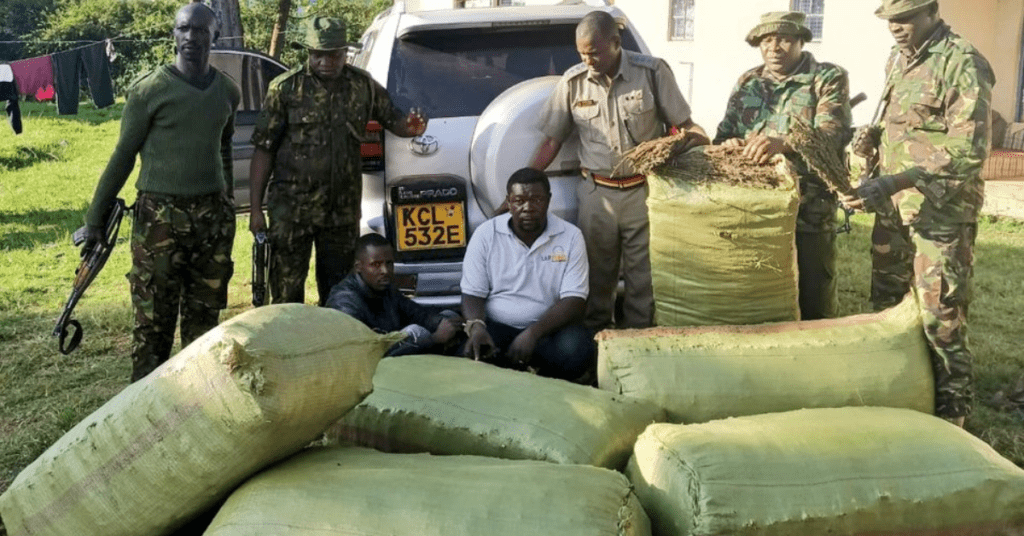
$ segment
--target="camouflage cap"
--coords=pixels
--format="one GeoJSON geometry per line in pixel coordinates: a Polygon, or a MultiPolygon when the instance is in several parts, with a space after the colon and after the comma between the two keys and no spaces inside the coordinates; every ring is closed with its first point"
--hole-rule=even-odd
{"type": "Polygon", "coordinates": [[[292,47],[299,49],[304,48],[316,50],[333,50],[347,48],[350,44],[347,40],[346,24],[342,19],[316,16],[305,22],[300,38],[291,43],[292,47]]]}
{"type": "Polygon", "coordinates": [[[933,4],[937,3],[937,0],[882,0],[882,4],[875,12],[876,16],[887,20],[910,14],[923,9],[933,4]]]}
{"type": "Polygon", "coordinates": [[[758,46],[762,37],[771,34],[778,34],[796,36],[806,42],[811,41],[813,37],[811,31],[805,24],[806,16],[803,12],[795,11],[768,12],[761,16],[760,21],[746,36],[745,41],[752,46],[758,46]]]}

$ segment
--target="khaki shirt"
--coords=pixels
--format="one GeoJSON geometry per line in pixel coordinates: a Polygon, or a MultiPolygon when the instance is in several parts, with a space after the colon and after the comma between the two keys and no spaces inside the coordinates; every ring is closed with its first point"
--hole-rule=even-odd
{"type": "Polygon", "coordinates": [[[636,173],[630,165],[624,164],[617,169],[623,154],[640,143],[663,136],[665,132],[665,125],[678,125],[690,119],[691,111],[681,92],[667,63],[660,59],[623,50],[617,74],[611,79],[611,87],[605,87],[583,62],[571,68],[562,77],[541,113],[540,130],[549,137],[563,143],[575,127],[579,132],[581,141],[580,158],[583,169],[606,176],[626,176],[636,173]]]}

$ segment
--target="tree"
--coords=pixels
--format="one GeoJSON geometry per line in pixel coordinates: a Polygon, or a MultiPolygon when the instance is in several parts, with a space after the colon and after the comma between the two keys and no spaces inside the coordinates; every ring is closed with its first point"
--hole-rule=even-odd
{"type": "MultiPolygon", "coordinates": [[[[244,36],[240,9],[238,0],[208,0],[208,4],[211,8],[216,13],[219,24],[219,29],[220,33],[217,46],[232,48],[239,48],[244,46],[244,36]]],[[[194,2],[198,0],[191,0],[194,2]]]]}
{"type": "Polygon", "coordinates": [[[316,15],[322,15],[341,18],[346,21],[349,41],[356,42],[376,15],[392,5],[392,0],[251,0],[243,3],[241,7],[247,47],[266,52],[276,57],[286,65],[296,65],[304,60],[304,53],[293,49],[286,44],[291,40],[288,36],[295,34],[297,24],[306,18],[316,15]],[[282,15],[286,11],[288,16],[282,20],[282,15]]]}
{"type": "Polygon", "coordinates": [[[162,64],[171,63],[173,56],[173,46],[171,34],[175,14],[182,4],[180,0],[60,0],[52,11],[47,12],[39,27],[29,34],[31,40],[41,42],[27,47],[27,54],[42,55],[68,49],[73,45],[51,43],[55,41],[99,41],[110,38],[118,38],[114,44],[118,55],[116,61],[111,64],[111,75],[119,92],[123,92],[134,78],[162,64]]]}
{"type": "Polygon", "coordinates": [[[279,0],[277,18],[274,24],[269,50],[269,55],[275,58],[279,58],[282,49],[285,43],[285,35],[292,4],[291,0],[279,0]]]}
{"type": "MultiPolygon", "coordinates": [[[[48,10],[53,8],[56,0],[0,0],[0,41],[15,41],[22,40],[34,31],[45,17],[48,10]]],[[[25,44],[15,43],[10,44],[0,44],[0,61],[11,61],[24,58],[26,53],[25,44]]]]}

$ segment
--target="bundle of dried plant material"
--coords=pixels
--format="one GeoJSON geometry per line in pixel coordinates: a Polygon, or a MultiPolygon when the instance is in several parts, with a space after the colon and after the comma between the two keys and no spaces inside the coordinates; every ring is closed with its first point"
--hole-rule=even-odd
{"type": "Polygon", "coordinates": [[[679,133],[643,142],[626,152],[612,174],[619,170],[624,163],[628,163],[640,174],[648,174],[654,169],[668,161],[678,151],[675,147],[677,143],[683,142],[687,136],[687,131],[683,130],[679,133]]]}
{"type": "Polygon", "coordinates": [[[721,183],[729,185],[771,189],[780,187],[784,180],[775,164],[777,160],[773,158],[772,164],[760,165],[742,155],[742,147],[707,146],[676,155],[652,171],[659,175],[695,183],[721,183]]]}
{"type": "Polygon", "coordinates": [[[838,135],[830,133],[814,128],[804,120],[797,118],[791,126],[789,134],[789,143],[801,156],[808,165],[823,181],[832,191],[842,194],[852,194],[855,190],[850,183],[850,173],[841,158],[843,143],[838,135]]]}

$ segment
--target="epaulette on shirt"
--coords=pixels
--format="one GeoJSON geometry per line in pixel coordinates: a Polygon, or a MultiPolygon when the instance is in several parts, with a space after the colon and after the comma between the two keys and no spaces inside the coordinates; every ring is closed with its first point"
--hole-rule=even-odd
{"type": "Polygon", "coordinates": [[[365,71],[365,70],[350,64],[345,64],[345,68],[352,71],[357,74],[362,76],[366,78],[372,78],[369,72],[365,71]]]}
{"type": "Polygon", "coordinates": [[[303,71],[305,67],[305,63],[300,63],[300,64],[281,74],[274,78],[270,83],[268,89],[279,86],[288,80],[294,77],[303,71]]]}
{"type": "Polygon", "coordinates": [[[586,64],[581,62],[575,65],[567,70],[564,75],[567,78],[573,78],[588,71],[588,68],[586,64]]]}
{"type": "Polygon", "coordinates": [[[163,67],[158,67],[158,68],[142,73],[138,75],[131,80],[127,86],[127,88],[129,91],[133,89],[142,83],[146,80],[157,75],[162,68],[163,67]]]}
{"type": "Polygon", "coordinates": [[[657,70],[658,67],[662,60],[659,58],[652,56],[640,54],[629,54],[628,57],[631,64],[652,70],[657,70]]]}

